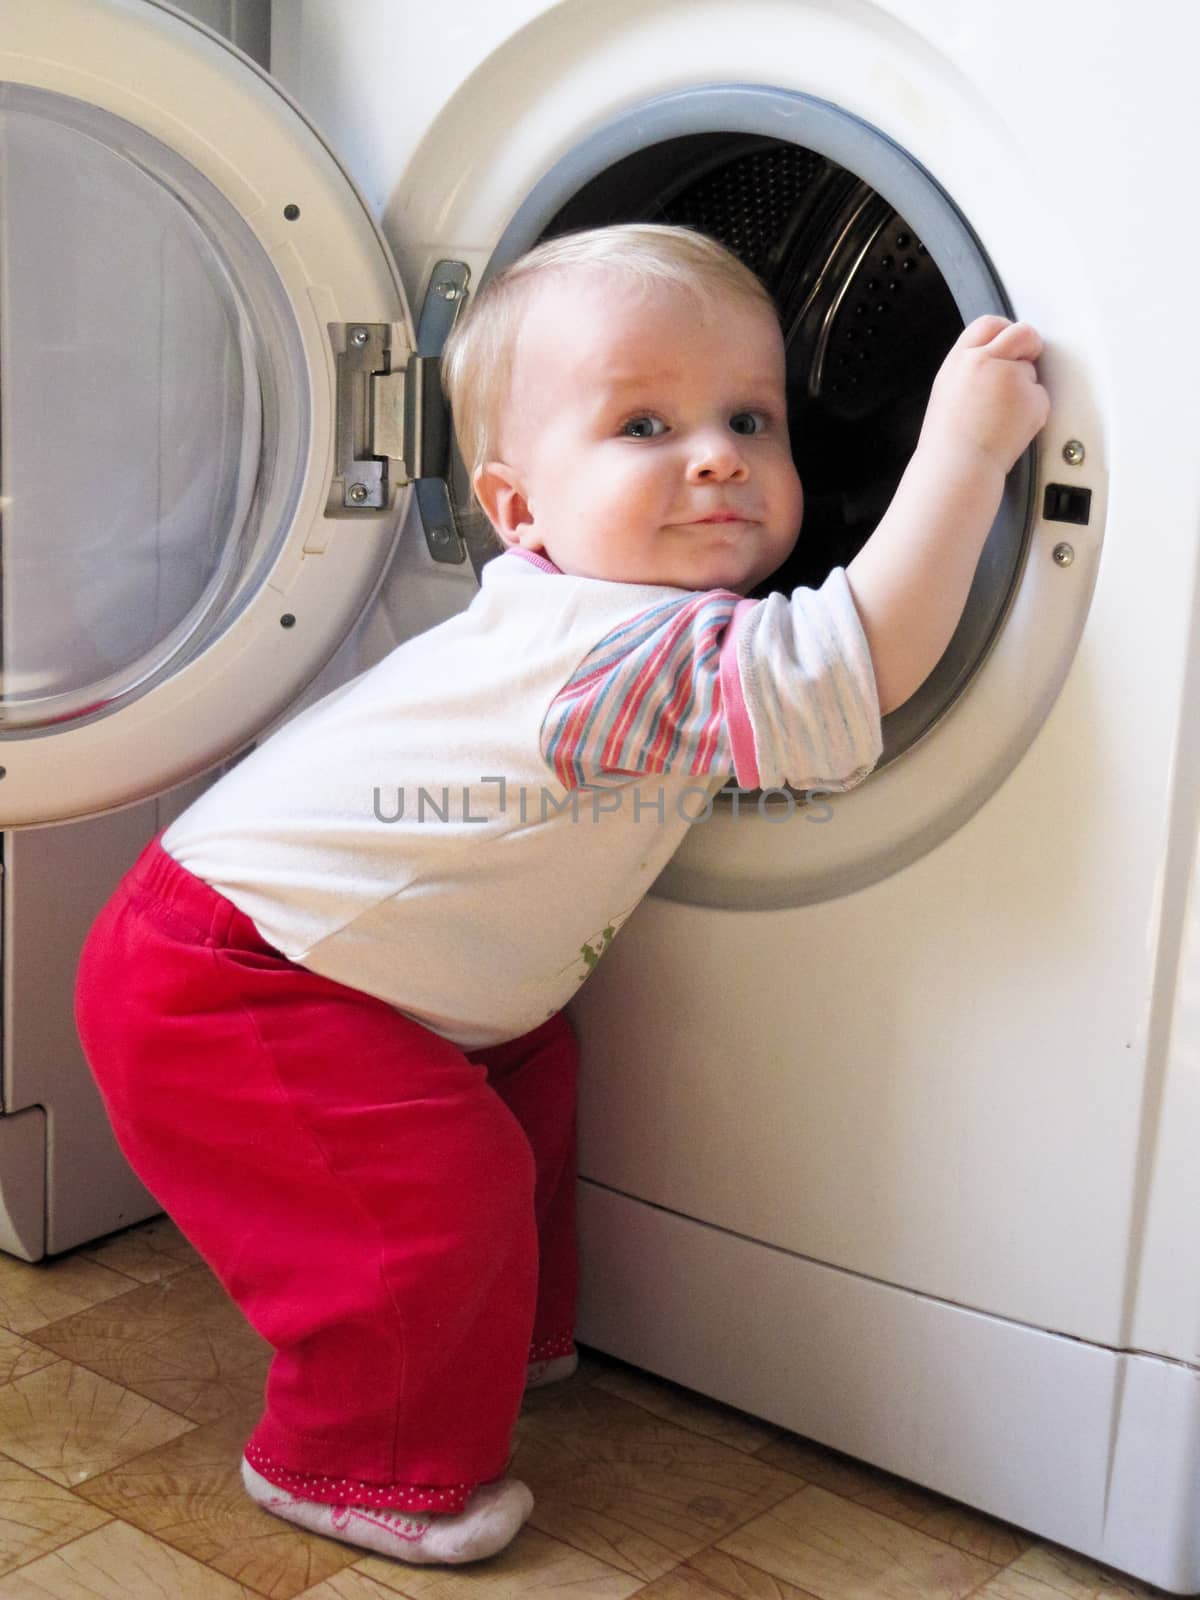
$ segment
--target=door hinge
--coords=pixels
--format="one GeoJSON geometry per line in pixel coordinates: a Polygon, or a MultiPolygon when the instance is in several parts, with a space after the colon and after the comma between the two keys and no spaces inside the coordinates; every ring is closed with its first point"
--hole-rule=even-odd
{"type": "Polygon", "coordinates": [[[390,324],[352,323],[334,330],[338,371],[336,472],[341,484],[341,508],[346,512],[386,509],[392,489],[414,482],[428,549],[436,561],[460,563],[467,557],[446,484],[450,468],[451,424],[440,381],[440,352],[466,298],[469,271],[463,263],[441,261],[435,269],[420,318],[416,352],[410,353],[402,366],[394,366],[390,324]]]}

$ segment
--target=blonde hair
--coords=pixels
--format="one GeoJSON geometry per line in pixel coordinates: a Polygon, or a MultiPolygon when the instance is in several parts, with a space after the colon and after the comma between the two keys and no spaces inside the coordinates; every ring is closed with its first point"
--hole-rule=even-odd
{"type": "Polygon", "coordinates": [[[774,308],[771,297],[759,279],[725,247],[704,235],[683,227],[641,223],[606,226],[564,235],[537,246],[487,282],[471,302],[449,338],[441,360],[442,379],[462,455],[471,478],[483,463],[497,458],[500,423],[511,389],[514,354],[521,323],[536,284],[549,274],[581,269],[620,271],[644,285],[667,285],[701,295],[728,294],[774,308]]]}

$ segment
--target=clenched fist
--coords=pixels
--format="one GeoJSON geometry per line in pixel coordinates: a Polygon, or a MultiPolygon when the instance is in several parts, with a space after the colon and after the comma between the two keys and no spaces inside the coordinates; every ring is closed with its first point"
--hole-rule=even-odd
{"type": "Polygon", "coordinates": [[[966,453],[978,452],[1006,474],[1047,420],[1050,400],[1038,380],[1034,362],[1044,349],[1040,335],[1030,324],[988,314],[971,321],[948,353],[934,381],[919,444],[966,453]]]}

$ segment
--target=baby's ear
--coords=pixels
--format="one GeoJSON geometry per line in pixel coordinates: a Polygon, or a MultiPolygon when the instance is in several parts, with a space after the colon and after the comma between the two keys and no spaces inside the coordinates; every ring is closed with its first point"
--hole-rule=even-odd
{"type": "Polygon", "coordinates": [[[520,546],[529,542],[532,531],[532,516],[516,471],[503,462],[490,461],[477,468],[472,481],[475,495],[497,534],[506,546],[520,546]]]}

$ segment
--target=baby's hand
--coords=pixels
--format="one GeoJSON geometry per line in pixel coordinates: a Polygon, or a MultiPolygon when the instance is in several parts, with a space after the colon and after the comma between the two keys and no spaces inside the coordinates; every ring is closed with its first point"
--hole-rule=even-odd
{"type": "Polygon", "coordinates": [[[1047,420],[1050,398],[1038,382],[1034,362],[1044,349],[1041,338],[1031,325],[985,314],[968,325],[948,353],[933,383],[920,443],[954,451],[978,451],[1006,474],[1047,420]]]}

